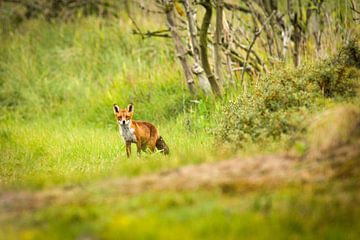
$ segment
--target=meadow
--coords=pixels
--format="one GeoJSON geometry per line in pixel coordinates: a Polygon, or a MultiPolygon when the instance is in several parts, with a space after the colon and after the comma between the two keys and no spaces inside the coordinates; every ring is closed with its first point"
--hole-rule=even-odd
{"type": "Polygon", "coordinates": [[[179,82],[180,74],[169,50],[160,46],[166,42],[144,42],[120,29],[123,23],[110,25],[98,19],[87,19],[82,24],[84,30],[80,33],[77,26],[65,24],[58,26],[49,26],[40,22],[29,23],[33,28],[24,27],[17,37],[9,39],[7,47],[2,49],[3,80],[2,89],[3,102],[5,106],[2,110],[2,153],[9,168],[3,169],[2,176],[8,176],[3,181],[2,187],[42,187],[47,185],[72,183],[110,174],[133,175],[161,168],[172,167],[191,162],[209,161],[212,153],[206,153],[211,143],[206,134],[206,126],[212,124],[204,118],[209,112],[207,103],[201,102],[195,105],[190,103],[191,97],[185,93],[184,86],[179,82]],[[173,147],[171,160],[159,154],[144,154],[143,158],[127,159],[123,143],[119,135],[112,108],[114,102],[125,108],[131,102],[135,102],[135,119],[144,119],[156,123],[167,142],[173,147]],[[155,60],[150,56],[156,52],[155,60]],[[52,175],[51,180],[46,177],[52,175]]]}
{"type": "MultiPolygon", "coordinates": [[[[319,89],[313,90],[313,85],[298,84],[290,91],[273,81],[274,91],[261,84],[259,99],[272,100],[283,112],[270,113],[252,98],[240,97],[243,93],[241,89],[230,90],[220,99],[203,96],[199,98],[189,95],[170,40],[157,38],[143,39],[131,34],[131,23],[125,18],[111,20],[94,17],[85,17],[73,22],[47,22],[41,19],[28,21],[10,32],[2,33],[0,48],[0,141],[1,145],[0,172],[0,239],[225,239],[267,239],[271,236],[276,239],[357,239],[360,233],[359,204],[360,197],[357,190],[359,186],[358,155],[354,156],[353,175],[341,178],[321,178],[317,181],[285,183],[267,186],[266,181],[255,187],[247,186],[226,190],[220,187],[208,187],[190,190],[143,191],[137,194],[125,194],[112,191],[104,182],[113,179],[129,179],[173,170],[184,166],[219,162],[223,160],[284,153],[291,153],[301,158],[311,146],[306,141],[308,125],[327,110],[350,105],[357,109],[359,102],[355,86],[359,79],[358,67],[351,66],[343,76],[351,80],[352,88],[344,94],[335,92],[333,97],[323,97],[319,89]],[[170,148],[171,155],[143,153],[140,158],[134,154],[128,159],[113,114],[112,105],[116,103],[123,107],[134,102],[135,118],[154,122],[170,148]],[[60,191],[80,186],[86,189],[65,200],[42,206],[25,209],[3,204],[8,196],[50,191],[55,188],[60,191]],[[235,144],[225,141],[222,137],[235,121],[250,127],[234,130],[233,137],[229,137],[235,144]],[[282,97],[270,94],[283,91],[293,97],[284,103],[282,97]],[[249,119],[243,119],[244,113],[237,113],[239,104],[249,113],[249,119]],[[299,96],[292,93],[300,88],[309,95],[299,96]],[[258,114],[257,107],[265,110],[258,114]]],[[[285,73],[297,80],[300,74],[289,71],[285,73]]],[[[317,73],[319,78],[332,72],[328,68],[326,73],[317,73]]],[[[46,201],[40,197],[32,201],[46,201]]]]}

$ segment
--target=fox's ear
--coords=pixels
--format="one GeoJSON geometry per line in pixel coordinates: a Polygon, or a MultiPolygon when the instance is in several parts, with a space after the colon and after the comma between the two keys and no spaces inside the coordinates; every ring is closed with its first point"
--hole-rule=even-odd
{"type": "Polygon", "coordinates": [[[114,114],[118,113],[120,109],[118,105],[114,104],[113,105],[114,114]]]}
{"type": "Polygon", "coordinates": [[[131,102],[128,106],[128,112],[133,112],[134,110],[133,102],[132,104],[131,102]]]}

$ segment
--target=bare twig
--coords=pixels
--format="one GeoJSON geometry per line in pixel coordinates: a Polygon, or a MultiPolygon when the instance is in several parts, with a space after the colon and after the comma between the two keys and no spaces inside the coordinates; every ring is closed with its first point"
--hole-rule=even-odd
{"type": "Polygon", "coordinates": [[[275,13],[275,11],[273,11],[271,15],[264,21],[261,27],[257,30],[255,29],[254,35],[252,41],[246,54],[246,57],[244,62],[244,66],[242,72],[241,82],[243,83],[244,91],[245,93],[247,90],[246,84],[244,80],[244,75],[248,59],[253,46],[254,46],[255,43],[257,38],[259,37],[262,31],[267,23],[272,17],[275,13]]]}
{"type": "Polygon", "coordinates": [[[144,3],[139,1],[133,0],[139,7],[142,10],[147,12],[148,13],[159,14],[163,14],[163,11],[159,10],[150,9],[150,8],[144,5],[144,3]]]}
{"type": "MultiPolygon", "coordinates": [[[[127,1],[125,4],[126,12],[129,18],[135,27],[137,31],[136,32],[136,33],[141,35],[142,39],[146,38],[145,37],[141,30],[134,19],[133,18],[130,13],[130,9],[127,1]]],[[[134,32],[135,34],[135,31],[134,32]]]]}
{"type": "Polygon", "coordinates": [[[360,14],[360,11],[356,9],[355,4],[353,1],[354,0],[350,0],[350,5],[351,3],[350,9],[355,12],[355,13],[360,14]]]}
{"type": "Polygon", "coordinates": [[[139,31],[134,29],[132,33],[136,35],[141,35],[143,39],[145,38],[156,37],[171,38],[171,35],[167,33],[171,32],[170,31],[169,29],[163,30],[153,31],[139,32],[139,31]]]}
{"type": "MultiPolygon", "coordinates": [[[[351,4],[350,8],[355,14],[353,15],[360,14],[360,11],[356,9],[356,8],[355,4],[353,0],[349,0],[350,2],[350,6],[351,4]]],[[[353,16],[353,19],[355,22],[360,21],[360,17],[357,17],[353,16]]]]}
{"type": "Polygon", "coordinates": [[[247,8],[231,3],[224,2],[224,4],[223,2],[225,8],[228,10],[235,10],[240,11],[246,13],[250,13],[250,10],[247,8]]]}

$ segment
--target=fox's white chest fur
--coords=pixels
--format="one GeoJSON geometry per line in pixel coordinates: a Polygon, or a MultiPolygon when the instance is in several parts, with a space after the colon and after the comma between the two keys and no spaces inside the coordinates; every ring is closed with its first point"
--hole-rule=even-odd
{"type": "Polygon", "coordinates": [[[136,143],[137,141],[135,134],[135,131],[132,127],[131,129],[131,124],[123,124],[125,125],[120,125],[119,130],[120,128],[120,133],[123,137],[126,142],[132,142],[136,143]]]}

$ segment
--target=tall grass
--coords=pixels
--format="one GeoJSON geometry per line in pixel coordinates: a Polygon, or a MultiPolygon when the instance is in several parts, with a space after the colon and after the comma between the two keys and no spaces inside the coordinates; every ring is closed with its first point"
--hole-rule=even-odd
{"type": "Polygon", "coordinates": [[[214,101],[204,99],[194,104],[182,81],[182,76],[172,50],[171,41],[161,39],[143,40],[129,33],[130,29],[129,24],[120,20],[115,22],[93,18],[85,18],[73,23],[60,22],[51,24],[40,20],[29,21],[13,32],[3,36],[0,48],[1,114],[1,151],[0,188],[40,188],[53,185],[76,184],[102,177],[135,175],[147,172],[226,157],[225,151],[220,151],[213,146],[214,140],[208,130],[216,122],[210,116],[210,108],[214,107],[214,101]],[[161,134],[170,147],[171,154],[168,158],[158,154],[143,154],[139,159],[134,153],[131,159],[126,159],[123,141],[119,135],[112,108],[114,102],[125,108],[129,102],[133,102],[135,107],[135,118],[153,122],[159,129],[161,134]]]}
{"type": "MultiPolygon", "coordinates": [[[[19,110],[19,103],[24,107],[32,107],[32,112],[18,111],[23,116],[46,112],[51,113],[62,111],[68,112],[71,107],[75,114],[81,111],[90,112],[89,107],[99,107],[99,99],[113,103],[113,101],[126,102],[135,98],[145,98],[150,96],[143,96],[147,89],[143,89],[145,83],[150,89],[152,84],[159,84],[168,91],[178,88],[178,94],[182,89],[181,83],[174,86],[180,76],[168,46],[169,42],[159,39],[152,41],[143,41],[129,33],[129,26],[122,22],[109,22],[95,18],[88,18],[72,24],[61,23],[51,24],[41,21],[30,21],[10,35],[4,36],[3,43],[1,47],[1,103],[3,107],[19,110]],[[89,100],[95,99],[98,101],[93,100],[98,106],[89,106],[89,100]]],[[[148,99],[142,100],[152,106],[153,102],[148,99]]]]}

